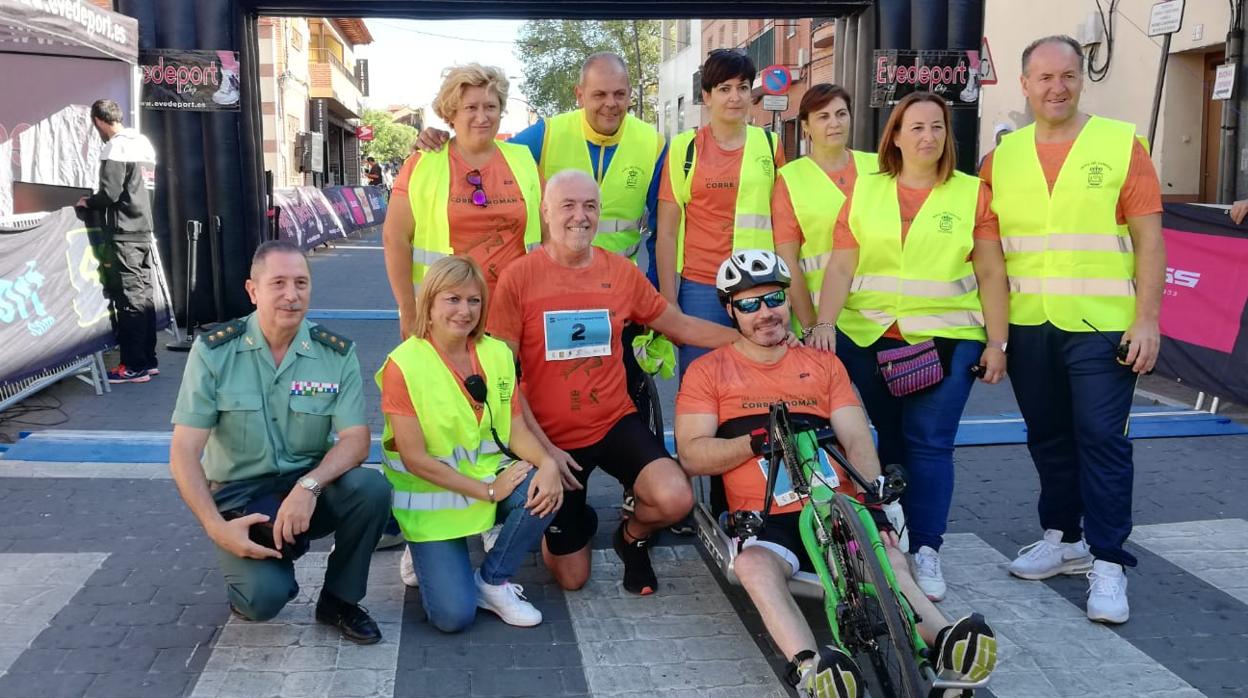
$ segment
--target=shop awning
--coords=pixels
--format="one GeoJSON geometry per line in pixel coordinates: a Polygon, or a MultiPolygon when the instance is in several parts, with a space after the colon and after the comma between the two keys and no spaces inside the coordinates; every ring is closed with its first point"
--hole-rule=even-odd
{"type": "Polygon", "coordinates": [[[92,58],[109,58],[137,64],[139,38],[137,19],[99,8],[86,2],[56,2],[45,0],[0,0],[0,52],[7,52],[68,55],[92,58]]]}

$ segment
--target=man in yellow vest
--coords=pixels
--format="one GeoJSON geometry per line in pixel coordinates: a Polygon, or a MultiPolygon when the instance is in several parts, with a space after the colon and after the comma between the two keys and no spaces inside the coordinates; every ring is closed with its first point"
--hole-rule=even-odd
{"type": "Polygon", "coordinates": [[[1125,434],[1137,376],[1153,369],[1159,351],[1159,313],[1165,273],[1159,182],[1146,150],[1136,137],[1134,125],[1080,112],[1077,106],[1083,86],[1084,57],[1078,42],[1067,36],[1049,36],[1035,41],[1023,51],[1021,85],[1037,121],[1007,136],[985,162],[980,175],[994,189],[993,208],[999,218],[1010,291],[1009,375],[1028,430],[1028,446],[1040,478],[1039,514],[1044,538],[1022,550],[1009,568],[1012,575],[1031,580],[1091,571],[1087,615],[1093,621],[1122,624],[1129,616],[1124,570],[1137,562],[1123,547],[1132,527],[1133,450],[1125,434]]]}

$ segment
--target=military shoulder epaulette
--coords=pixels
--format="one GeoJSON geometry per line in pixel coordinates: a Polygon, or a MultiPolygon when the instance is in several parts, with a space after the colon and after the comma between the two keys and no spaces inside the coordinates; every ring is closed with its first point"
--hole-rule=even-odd
{"type": "Polygon", "coordinates": [[[247,323],[246,317],[214,325],[198,334],[198,338],[210,348],[215,348],[238,338],[246,333],[247,323]]]}
{"type": "Polygon", "coordinates": [[[346,337],[331,331],[320,325],[313,325],[310,329],[310,333],[312,338],[317,341],[328,346],[339,354],[347,354],[350,349],[353,345],[353,341],[346,337]]]}

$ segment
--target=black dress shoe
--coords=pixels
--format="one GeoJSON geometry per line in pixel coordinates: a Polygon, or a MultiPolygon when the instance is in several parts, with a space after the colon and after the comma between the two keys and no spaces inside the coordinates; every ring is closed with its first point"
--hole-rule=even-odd
{"type": "Polygon", "coordinates": [[[337,627],[346,639],[361,645],[375,644],[381,640],[382,636],[377,624],[368,614],[367,610],[360,605],[347,603],[327,593],[322,593],[315,610],[315,617],[318,622],[337,627]]]}

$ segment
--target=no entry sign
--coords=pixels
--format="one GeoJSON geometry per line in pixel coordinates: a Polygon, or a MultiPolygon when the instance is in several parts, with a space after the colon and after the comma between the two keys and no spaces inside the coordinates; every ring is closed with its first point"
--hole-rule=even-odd
{"type": "Polygon", "coordinates": [[[792,76],[789,70],[785,66],[779,65],[771,65],[763,70],[761,81],[763,94],[774,95],[785,95],[790,88],[792,83],[792,76]]]}

